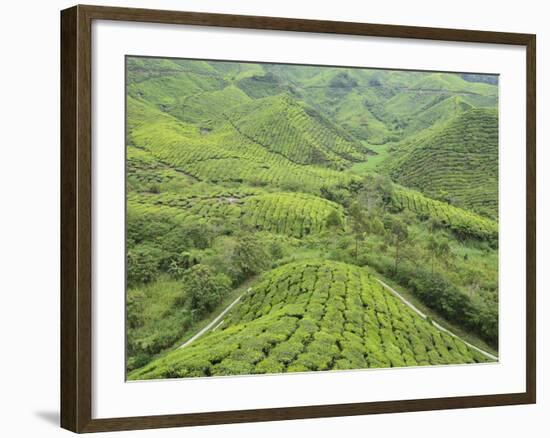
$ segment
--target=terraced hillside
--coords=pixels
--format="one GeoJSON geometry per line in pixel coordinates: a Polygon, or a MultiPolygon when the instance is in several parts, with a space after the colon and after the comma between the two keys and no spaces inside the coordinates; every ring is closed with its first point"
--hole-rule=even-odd
{"type": "Polygon", "coordinates": [[[303,164],[320,164],[335,168],[343,169],[352,161],[365,161],[367,150],[358,143],[345,138],[345,134],[329,124],[318,114],[300,105],[289,95],[284,95],[256,100],[252,103],[239,106],[227,113],[227,117],[235,128],[243,135],[273,152],[282,155],[293,162],[303,164]]]}
{"type": "Polygon", "coordinates": [[[455,205],[469,208],[491,217],[496,217],[498,197],[498,119],[496,110],[484,109],[472,109],[457,116],[435,131],[411,140],[396,151],[386,160],[385,167],[390,176],[402,185],[418,189],[429,196],[446,200],[455,205]]]}
{"type": "Polygon", "coordinates": [[[177,192],[165,192],[161,194],[130,194],[127,201],[129,218],[139,217],[143,218],[148,217],[151,221],[165,217],[164,224],[172,223],[174,227],[179,224],[209,222],[218,220],[235,223],[256,230],[263,230],[295,237],[300,237],[319,232],[333,225],[343,227],[344,215],[342,207],[338,204],[313,195],[288,192],[265,193],[253,188],[246,190],[226,189],[213,187],[206,193],[197,193],[181,194],[177,192]]]}
{"type": "Polygon", "coordinates": [[[465,237],[476,238],[486,240],[493,240],[498,238],[498,226],[497,222],[464,209],[452,206],[447,203],[435,200],[427,197],[418,192],[407,189],[397,188],[394,193],[393,198],[394,205],[400,208],[405,208],[417,214],[422,219],[432,219],[437,226],[448,227],[460,237],[465,237]]]}
{"type": "Polygon", "coordinates": [[[484,356],[424,320],[385,290],[372,278],[359,268],[343,263],[324,261],[309,261],[284,266],[266,274],[261,281],[253,285],[240,304],[219,328],[185,348],[176,350],[153,362],[131,375],[132,379],[144,379],[289,372],[381,367],[393,367],[483,362],[488,361],[484,356]]]}
{"type": "Polygon", "coordinates": [[[126,132],[126,321],[126,369],[128,379],[142,379],[478,363],[498,355],[499,335],[497,178],[498,174],[498,77],[485,75],[135,57],[127,57],[126,132]],[[414,310],[397,295],[401,294],[420,310],[414,310]],[[390,292],[378,280],[396,288],[390,292]]]}
{"type": "Polygon", "coordinates": [[[459,75],[450,75],[441,73],[419,72],[384,71],[376,70],[335,68],[323,70],[307,66],[294,66],[290,68],[286,66],[269,65],[265,68],[286,79],[288,84],[292,84],[294,92],[315,108],[328,115],[342,127],[357,138],[372,144],[379,144],[402,139],[413,133],[429,127],[429,120],[422,121],[418,118],[445,119],[454,114],[457,108],[453,102],[457,97],[462,101],[461,105],[494,108],[497,102],[497,87],[489,84],[468,81],[459,75]],[[446,100],[450,102],[447,108],[435,108],[446,100]],[[428,115],[432,107],[435,111],[428,116],[422,115],[425,111],[428,115]]]}
{"type": "Polygon", "coordinates": [[[148,151],[159,161],[168,165],[199,180],[217,183],[222,181],[235,182],[245,182],[257,185],[275,185],[283,188],[302,187],[307,191],[318,191],[321,186],[345,181],[349,176],[325,167],[298,164],[279,154],[272,153],[262,145],[242,134],[229,122],[222,123],[212,130],[205,130],[195,124],[185,123],[173,116],[162,112],[146,102],[128,97],[128,116],[133,121],[128,127],[128,138],[132,146],[148,151]]]}
{"type": "Polygon", "coordinates": [[[302,237],[312,233],[319,232],[333,225],[343,226],[344,216],[342,207],[338,204],[312,195],[291,193],[274,193],[250,197],[246,200],[243,207],[243,219],[246,224],[252,225],[258,229],[287,234],[296,237],[302,237]],[[330,222],[331,216],[333,223],[330,222]]]}

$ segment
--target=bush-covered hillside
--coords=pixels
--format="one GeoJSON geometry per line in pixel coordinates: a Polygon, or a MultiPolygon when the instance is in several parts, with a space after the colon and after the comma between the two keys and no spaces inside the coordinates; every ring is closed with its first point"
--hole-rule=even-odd
{"type": "Polygon", "coordinates": [[[303,164],[320,164],[325,166],[342,170],[349,165],[350,161],[360,161],[365,160],[367,150],[356,141],[351,140],[312,110],[302,106],[291,97],[284,95],[256,100],[252,103],[238,106],[227,113],[228,121],[243,135],[266,148],[270,151],[283,156],[293,162],[303,164]]]}
{"type": "Polygon", "coordinates": [[[441,199],[451,204],[470,208],[482,214],[496,218],[498,203],[498,119],[496,109],[473,109],[458,115],[436,130],[412,139],[409,143],[398,149],[384,164],[393,179],[406,186],[419,189],[426,194],[437,199],[441,199]]]}
{"type": "Polygon", "coordinates": [[[454,232],[458,237],[478,239],[495,242],[498,238],[498,223],[492,220],[472,212],[468,210],[459,208],[444,202],[432,199],[410,189],[396,188],[393,197],[393,205],[399,208],[405,208],[417,214],[419,218],[432,220],[434,225],[448,228],[454,232]]]}
{"type": "Polygon", "coordinates": [[[307,371],[410,366],[486,362],[487,358],[455,338],[438,330],[386,291],[372,277],[353,265],[324,261],[308,261],[289,264],[269,272],[257,283],[252,285],[239,305],[217,329],[189,346],[176,350],[133,373],[130,378],[145,379],[307,371]]]}
{"type": "Polygon", "coordinates": [[[490,361],[498,354],[498,136],[497,89],[495,78],[484,75],[132,57],[127,57],[126,136],[126,284],[126,364],[128,379],[141,379],[475,363],[490,361]],[[420,311],[411,309],[396,294],[413,303],[420,311]],[[393,291],[382,286],[378,279],[392,285],[393,291]]]}

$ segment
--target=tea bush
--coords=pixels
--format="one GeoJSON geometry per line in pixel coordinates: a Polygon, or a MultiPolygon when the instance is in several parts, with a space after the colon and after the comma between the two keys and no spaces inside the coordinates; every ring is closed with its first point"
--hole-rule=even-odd
{"type": "Polygon", "coordinates": [[[147,379],[163,377],[174,377],[246,374],[382,367],[399,367],[417,365],[485,362],[489,360],[456,338],[440,331],[415,313],[356,266],[332,261],[311,260],[284,265],[266,273],[263,277],[230,313],[221,328],[204,336],[187,347],[170,353],[131,373],[130,379],[147,379]],[[200,370],[190,365],[197,362],[201,364],[200,370]]]}

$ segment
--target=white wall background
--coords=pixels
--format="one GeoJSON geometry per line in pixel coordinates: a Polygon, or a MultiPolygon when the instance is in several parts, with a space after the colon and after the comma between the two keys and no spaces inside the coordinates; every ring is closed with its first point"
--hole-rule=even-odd
{"type": "MultiPolygon", "coordinates": [[[[0,59],[0,148],[0,295],[3,299],[0,308],[0,434],[10,437],[29,436],[49,437],[70,435],[58,428],[59,372],[59,59],[59,10],[74,5],[69,0],[4,2],[0,27],[2,55],[0,59]]],[[[550,96],[545,80],[550,74],[547,57],[550,34],[544,2],[533,0],[519,2],[464,0],[449,2],[419,0],[409,1],[360,2],[356,0],[301,2],[290,0],[263,2],[248,0],[225,1],[221,0],[113,0],[106,2],[89,2],[96,4],[306,18],[478,29],[536,33],[538,38],[538,235],[539,403],[535,406],[506,407],[252,424],[105,434],[111,436],[175,437],[185,433],[187,437],[269,437],[313,435],[317,437],[368,435],[372,436],[443,437],[542,437],[547,435],[550,388],[543,369],[550,361],[548,350],[542,348],[550,327],[543,319],[548,304],[543,294],[549,286],[549,274],[545,271],[550,243],[550,234],[543,224],[550,223],[550,211],[544,201],[550,196],[547,178],[542,169],[550,164],[550,154],[542,146],[548,138],[548,128],[542,124],[550,115],[546,106],[550,96]]]]}

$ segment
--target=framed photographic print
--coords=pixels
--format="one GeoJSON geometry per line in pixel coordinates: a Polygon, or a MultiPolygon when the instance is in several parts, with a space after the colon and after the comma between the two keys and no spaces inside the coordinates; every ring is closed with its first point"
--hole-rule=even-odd
{"type": "Polygon", "coordinates": [[[75,433],[535,403],[535,35],[525,34],[87,6],[76,6],[61,13],[61,258],[61,425],[75,433]]]}

